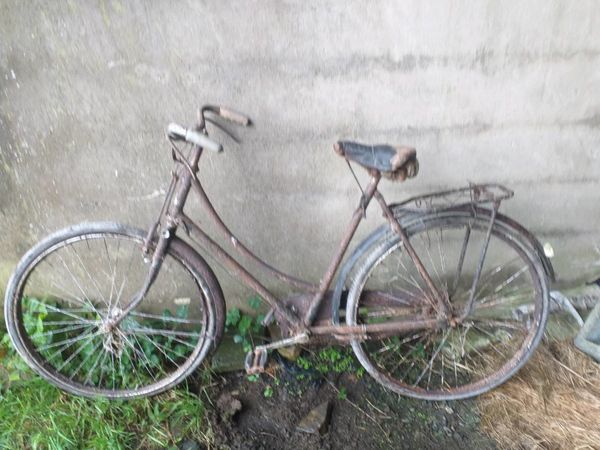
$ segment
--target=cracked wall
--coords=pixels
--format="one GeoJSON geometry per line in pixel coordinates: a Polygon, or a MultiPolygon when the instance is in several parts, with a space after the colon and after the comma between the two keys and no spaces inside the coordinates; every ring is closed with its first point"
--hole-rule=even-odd
{"type": "MultiPolygon", "coordinates": [[[[384,183],[383,192],[391,201],[428,190],[474,182],[497,181],[512,187],[517,195],[502,208],[555,248],[554,263],[561,282],[572,283],[598,275],[600,142],[600,10],[594,2],[536,1],[516,6],[489,1],[409,2],[327,2],[119,2],[22,2],[10,0],[0,4],[0,284],[4,286],[11,270],[28,247],[49,232],[80,220],[118,220],[146,228],[158,210],[171,168],[169,152],[163,134],[168,121],[192,123],[196,106],[203,102],[223,103],[251,115],[257,126],[241,133],[243,146],[226,141],[224,154],[203,158],[201,177],[218,210],[243,241],[280,268],[317,281],[357,201],[358,191],[343,162],[330,149],[337,138],[408,144],[417,147],[422,169],[417,179],[402,185],[384,183]]],[[[246,293],[220,271],[219,276],[229,298],[244,297],[246,293]]],[[[380,214],[373,210],[361,236],[378,223],[380,214]]],[[[192,201],[191,213],[203,216],[192,201]]]]}

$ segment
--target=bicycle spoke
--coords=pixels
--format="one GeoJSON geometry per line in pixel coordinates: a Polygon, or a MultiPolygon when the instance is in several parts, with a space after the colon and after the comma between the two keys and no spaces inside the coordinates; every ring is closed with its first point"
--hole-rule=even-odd
{"type": "MultiPolygon", "coordinates": [[[[83,334],[83,338],[88,337],[88,341],[84,344],[80,346],[76,351],[71,354],[68,359],[61,364],[61,366],[56,368],[57,371],[60,372],[64,366],[70,362],[74,358],[84,349],[86,345],[93,341],[94,337],[91,333],[91,331],[88,331],[83,334]]],[[[64,347],[59,348],[58,350],[48,357],[48,361],[51,361],[59,355],[60,355],[68,348],[73,344],[68,342],[62,346],[64,347]]]]}
{"type": "Polygon", "coordinates": [[[107,307],[107,308],[111,309],[109,304],[104,297],[104,296],[99,287],[95,279],[89,272],[78,253],[74,247],[75,246],[70,246],[71,251],[75,254],[80,264],[87,276],[91,281],[100,296],[100,297],[107,307]]]}
{"type": "Polygon", "coordinates": [[[493,282],[494,278],[497,274],[502,272],[505,268],[517,261],[518,261],[518,257],[514,257],[514,258],[490,269],[485,273],[487,274],[482,274],[480,281],[481,284],[477,291],[476,299],[481,293],[483,293],[488,286],[493,282]],[[483,281],[487,281],[484,284],[483,281]]]}
{"type": "MultiPolygon", "coordinates": [[[[66,333],[70,331],[78,330],[82,328],[88,327],[91,325],[85,324],[81,324],[79,325],[69,326],[64,328],[56,329],[46,332],[42,333],[38,336],[43,337],[53,336],[53,335],[66,333]]],[[[44,323],[44,325],[49,325],[45,323],[44,323]]]]}
{"type": "Polygon", "coordinates": [[[465,232],[457,266],[456,273],[454,281],[452,285],[452,291],[449,297],[452,297],[456,291],[460,280],[467,248],[471,232],[471,226],[465,227],[465,232]]]}
{"type": "Polygon", "coordinates": [[[87,362],[95,353],[98,348],[102,345],[102,341],[94,347],[92,352],[91,352],[81,361],[79,365],[73,373],[69,375],[69,379],[73,380],[75,376],[87,362]]]}
{"type": "MultiPolygon", "coordinates": [[[[108,249],[108,247],[105,236],[103,238],[103,242],[109,268],[110,275],[111,281],[111,285],[109,299],[109,312],[112,308],[112,304],[113,294],[115,287],[115,279],[117,267],[118,259],[116,261],[114,268],[113,268],[108,249]]],[[[119,251],[121,242],[119,239],[117,250],[117,256],[119,251]]]]}
{"type": "Polygon", "coordinates": [[[91,306],[93,310],[97,313],[97,311],[93,304],[89,299],[89,298],[80,285],[75,277],[66,264],[62,256],[58,255],[58,256],[61,261],[63,265],[70,275],[72,279],[82,294],[83,295],[82,299],[87,299],[88,301],[89,306],[91,306]]]}
{"type": "MultiPolygon", "coordinates": [[[[85,336],[80,336],[78,337],[72,338],[61,341],[44,346],[37,349],[37,350],[41,352],[47,350],[47,349],[56,347],[63,344],[68,344],[77,342],[85,338],[85,336]]],[[[102,334],[102,332],[97,332],[93,335],[96,336],[102,334]]]]}
{"type": "Polygon", "coordinates": [[[88,374],[84,380],[83,384],[87,385],[88,384],[90,383],[92,375],[101,359],[106,352],[106,350],[103,350],[105,351],[99,353],[97,358],[95,362],[92,366],[88,371],[88,374]]]}
{"type": "Polygon", "coordinates": [[[123,278],[119,292],[117,298],[116,305],[121,306],[120,299],[121,301],[121,296],[124,288],[129,278],[129,275],[131,271],[131,267],[133,262],[133,257],[135,250],[136,247],[132,245],[131,251],[129,257],[129,261],[127,270],[123,272],[123,278]]]}
{"type": "Polygon", "coordinates": [[[200,325],[204,324],[204,321],[187,319],[169,316],[164,316],[148,313],[144,313],[135,311],[131,311],[129,314],[133,316],[160,320],[164,322],[169,322],[189,324],[200,324],[200,325]]]}
{"type": "MultiPolygon", "coordinates": [[[[76,294],[72,293],[66,288],[62,284],[58,284],[54,279],[51,284],[53,288],[56,288],[66,294],[66,299],[74,302],[82,306],[86,306],[91,307],[92,311],[96,311],[94,306],[88,298],[87,302],[82,298],[78,297],[76,294]]],[[[57,293],[43,287],[42,286],[42,291],[46,291],[46,294],[58,298],[64,298],[63,294],[57,294],[57,293]]],[[[48,265],[54,270],[55,270],[54,266],[46,259],[41,261],[48,265]]]]}
{"type": "Polygon", "coordinates": [[[151,363],[143,352],[135,348],[135,347],[129,340],[125,334],[122,334],[124,341],[133,351],[138,357],[140,361],[150,376],[155,382],[156,380],[156,376],[151,372],[150,367],[147,363],[147,362],[151,364],[151,363]]]}
{"type": "Polygon", "coordinates": [[[168,350],[179,357],[184,358],[185,358],[185,355],[182,355],[163,346],[162,344],[158,343],[144,335],[140,335],[140,337],[147,340],[148,341],[156,348],[173,364],[178,367],[178,365],[169,355],[166,351],[168,350]]]}
{"type": "Polygon", "coordinates": [[[201,333],[190,332],[169,330],[167,329],[157,329],[142,327],[129,327],[122,331],[132,331],[136,334],[158,335],[165,336],[179,336],[196,337],[200,337],[201,333]]]}
{"type": "Polygon", "coordinates": [[[79,320],[80,322],[94,324],[98,322],[96,321],[85,319],[77,315],[73,312],[88,312],[84,310],[71,310],[61,309],[48,304],[43,303],[36,300],[32,298],[30,301],[35,302],[42,305],[46,308],[50,310],[79,320]]]}

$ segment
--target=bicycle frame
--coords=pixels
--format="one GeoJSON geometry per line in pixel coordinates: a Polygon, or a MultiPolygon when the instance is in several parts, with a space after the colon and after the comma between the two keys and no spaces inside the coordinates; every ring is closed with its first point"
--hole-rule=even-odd
{"type": "MultiPolygon", "coordinates": [[[[405,232],[377,188],[382,175],[378,170],[369,169],[370,180],[331,260],[319,284],[314,284],[287,274],[273,267],[257,256],[238,240],[218,215],[197,177],[198,165],[203,149],[194,145],[188,158],[173,144],[173,158],[179,168],[172,173],[172,179],[158,219],[149,230],[144,245],[144,254],[149,255],[153,249],[152,260],[144,286],[114,322],[115,325],[130,311],[140,303],[156,277],[171,240],[179,226],[183,226],[190,237],[204,248],[233,276],[237,278],[263,298],[277,316],[285,321],[294,335],[306,338],[310,336],[346,341],[358,338],[383,337],[426,328],[435,328],[449,325],[449,299],[440,295],[426,269],[413,248],[405,232]],[[365,214],[367,208],[374,197],[392,229],[399,235],[403,245],[415,265],[429,292],[426,299],[437,313],[436,317],[399,321],[351,326],[337,324],[314,326],[315,318],[352,239],[365,214]],[[207,234],[183,210],[191,189],[198,195],[202,206],[218,229],[238,254],[251,260],[265,273],[294,288],[312,296],[307,309],[302,316],[297,315],[207,234]]],[[[485,257],[485,248],[480,259],[485,257]]]]}

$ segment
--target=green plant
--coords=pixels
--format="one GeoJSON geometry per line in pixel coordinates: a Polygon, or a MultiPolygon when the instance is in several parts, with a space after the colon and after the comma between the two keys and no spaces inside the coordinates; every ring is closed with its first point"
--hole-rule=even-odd
{"type": "Polygon", "coordinates": [[[268,385],[264,388],[263,395],[266,398],[271,398],[273,395],[273,390],[272,386],[268,385]]]}
{"type": "MultiPolygon", "coordinates": [[[[38,448],[61,449],[100,448],[114,449],[131,448],[163,448],[176,447],[183,438],[194,439],[209,446],[212,441],[212,434],[202,401],[183,386],[150,399],[138,399],[123,401],[92,400],[68,395],[34,374],[12,347],[8,334],[0,328],[0,448],[38,448]]],[[[40,302],[32,301],[30,307],[24,310],[24,323],[34,342],[51,342],[52,335],[44,334],[47,327],[44,322],[52,321],[52,314],[40,302]]],[[[176,353],[177,342],[165,343],[176,353]]],[[[180,317],[186,313],[183,307],[174,313],[180,317]]],[[[149,351],[148,358],[152,358],[155,353],[149,351]]]]}
{"type": "Polygon", "coordinates": [[[351,350],[347,348],[331,347],[327,347],[318,351],[310,353],[305,356],[301,356],[297,358],[296,363],[299,367],[306,371],[314,370],[322,374],[335,373],[355,373],[358,378],[362,377],[364,373],[364,368],[358,364],[351,350]]]}
{"type": "MultiPolygon", "coordinates": [[[[234,332],[233,341],[238,344],[242,345],[245,352],[249,352],[252,348],[254,344],[254,336],[258,335],[262,330],[262,322],[264,318],[264,314],[256,314],[255,317],[241,312],[239,308],[232,308],[227,311],[225,324],[227,332],[234,332]]],[[[259,296],[254,296],[248,299],[248,303],[250,307],[254,312],[258,311],[261,305],[261,300],[259,296]]]]}
{"type": "MultiPolygon", "coordinates": [[[[114,384],[127,385],[138,383],[151,376],[151,370],[182,364],[196,344],[193,338],[187,338],[155,334],[151,338],[142,334],[135,338],[135,346],[123,344],[120,354],[118,366],[114,366],[110,358],[104,358],[102,363],[98,365],[98,359],[94,357],[100,344],[97,339],[89,339],[77,348],[68,347],[63,351],[56,351],[55,342],[71,338],[77,338],[80,333],[79,326],[71,331],[55,333],[62,328],[61,321],[65,320],[56,307],[58,303],[47,298],[42,300],[33,297],[23,298],[23,321],[26,331],[37,348],[48,348],[40,353],[45,359],[56,366],[61,366],[64,375],[75,372],[89,374],[90,382],[97,384],[103,376],[114,384]],[[140,360],[145,369],[140,371],[140,360]]],[[[141,318],[128,315],[120,325],[123,330],[142,328],[159,329],[165,327],[165,320],[141,318]]],[[[188,319],[188,305],[178,305],[174,313],[169,309],[163,309],[162,318],[188,319]]],[[[79,313],[82,319],[100,320],[96,313],[79,313]]],[[[8,381],[16,381],[17,373],[13,371],[8,381]]]]}

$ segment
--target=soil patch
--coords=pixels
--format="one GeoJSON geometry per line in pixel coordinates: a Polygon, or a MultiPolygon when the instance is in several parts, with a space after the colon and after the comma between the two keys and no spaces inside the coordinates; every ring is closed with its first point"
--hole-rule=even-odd
{"type": "Polygon", "coordinates": [[[211,418],[216,448],[249,449],[437,449],[496,448],[494,442],[480,432],[478,412],[474,401],[436,402],[419,401],[399,396],[382,388],[367,375],[358,378],[355,373],[333,374],[327,376],[301,373],[297,366],[285,365],[270,366],[268,372],[255,381],[248,380],[246,376],[238,373],[220,377],[210,397],[216,399],[225,394],[241,401],[242,409],[234,415],[220,414],[216,407],[211,418]],[[332,406],[331,419],[326,433],[322,435],[307,434],[296,430],[298,423],[313,409],[327,400],[331,400],[332,406]]]}

